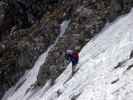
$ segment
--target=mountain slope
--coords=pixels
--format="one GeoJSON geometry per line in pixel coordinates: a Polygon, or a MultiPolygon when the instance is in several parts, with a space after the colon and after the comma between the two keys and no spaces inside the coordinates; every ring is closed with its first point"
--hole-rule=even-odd
{"type": "Polygon", "coordinates": [[[128,12],[133,5],[133,0],[75,0],[1,0],[0,3],[0,61],[0,100],[6,91],[13,86],[14,86],[27,70],[32,69],[35,62],[40,55],[47,50],[50,45],[53,44],[60,32],[59,27],[63,20],[71,19],[71,21],[64,35],[60,38],[58,42],[53,49],[51,49],[47,57],[45,62],[40,69],[39,74],[37,80],[38,84],[43,86],[48,78],[56,79],[64,70],[66,65],[65,61],[65,57],[64,57],[66,49],[70,48],[79,49],[79,50],[94,36],[102,29],[106,22],[112,21],[117,17],[128,12]],[[51,69],[47,72],[51,74],[47,78],[43,78],[44,74],[41,70],[46,69],[46,67],[51,69]]]}
{"type": "MultiPolygon", "coordinates": [[[[66,82],[65,81],[70,77],[71,73],[71,63],[67,68],[57,79],[55,84],[51,87],[49,86],[50,80],[47,83],[42,89],[38,88],[34,94],[33,95],[34,90],[28,90],[27,91],[24,95],[22,91],[25,88],[20,87],[12,96],[8,96],[8,99],[3,99],[6,100],[132,100],[133,98],[133,92],[132,94],[133,88],[133,76],[132,78],[133,72],[132,68],[133,66],[133,57],[132,59],[133,53],[133,28],[132,30],[133,24],[133,11],[131,11],[128,15],[124,16],[117,20],[109,26],[105,27],[101,33],[89,42],[85,46],[80,53],[80,60],[78,65],[79,69],[77,73],[70,79],[66,82]]],[[[41,59],[37,61],[40,62],[46,58],[41,59]]],[[[23,86],[27,85],[25,83],[23,84],[22,82],[22,86],[23,86]]],[[[31,81],[30,79],[29,77],[29,81],[31,81]]],[[[27,77],[24,78],[28,78],[28,75],[27,77]]]]}

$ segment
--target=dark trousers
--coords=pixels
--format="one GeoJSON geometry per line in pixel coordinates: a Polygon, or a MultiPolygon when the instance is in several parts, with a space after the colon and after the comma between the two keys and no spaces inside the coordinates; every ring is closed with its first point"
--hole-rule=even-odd
{"type": "Polygon", "coordinates": [[[75,68],[78,63],[78,59],[73,59],[71,60],[72,62],[72,76],[75,72],[75,68]]]}

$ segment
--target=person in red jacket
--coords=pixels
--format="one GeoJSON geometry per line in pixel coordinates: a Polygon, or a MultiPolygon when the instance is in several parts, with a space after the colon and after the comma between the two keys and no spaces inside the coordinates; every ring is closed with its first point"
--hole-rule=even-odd
{"type": "Polygon", "coordinates": [[[79,55],[77,51],[71,50],[66,50],[66,59],[71,62],[72,62],[72,73],[74,73],[75,66],[78,64],[79,59],[79,55]]]}

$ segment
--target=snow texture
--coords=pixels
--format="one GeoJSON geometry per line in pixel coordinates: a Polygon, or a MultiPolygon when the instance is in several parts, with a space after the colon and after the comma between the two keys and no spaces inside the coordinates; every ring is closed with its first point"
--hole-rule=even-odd
{"type": "MultiPolygon", "coordinates": [[[[86,44],[80,53],[80,58],[79,63],[77,66],[79,69],[74,75],[72,78],[70,78],[71,74],[71,64],[69,64],[64,72],[56,79],[56,83],[53,86],[49,87],[49,80],[47,83],[43,88],[39,89],[33,94],[32,95],[33,91],[29,91],[25,94],[30,85],[30,84],[35,82],[37,73],[39,66],[43,63],[45,59],[46,53],[39,58],[34,67],[29,73],[23,77],[20,81],[26,79],[24,83],[20,86],[18,90],[13,92],[12,94],[7,96],[5,95],[6,99],[4,100],[133,100],[133,68],[132,70],[133,64],[133,13],[133,9],[130,13],[124,16],[119,18],[113,23],[107,27],[105,27],[101,33],[86,44]],[[67,82],[65,81],[68,80],[67,82]]],[[[11,92],[11,90],[10,90],[6,93],[11,92]]]]}

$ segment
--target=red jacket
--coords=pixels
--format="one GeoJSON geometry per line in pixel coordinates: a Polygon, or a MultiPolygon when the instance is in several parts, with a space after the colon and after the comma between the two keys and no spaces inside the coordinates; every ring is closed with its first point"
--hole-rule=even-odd
{"type": "Polygon", "coordinates": [[[78,60],[79,59],[79,55],[78,52],[75,52],[72,54],[73,58],[74,58],[78,60]]]}

